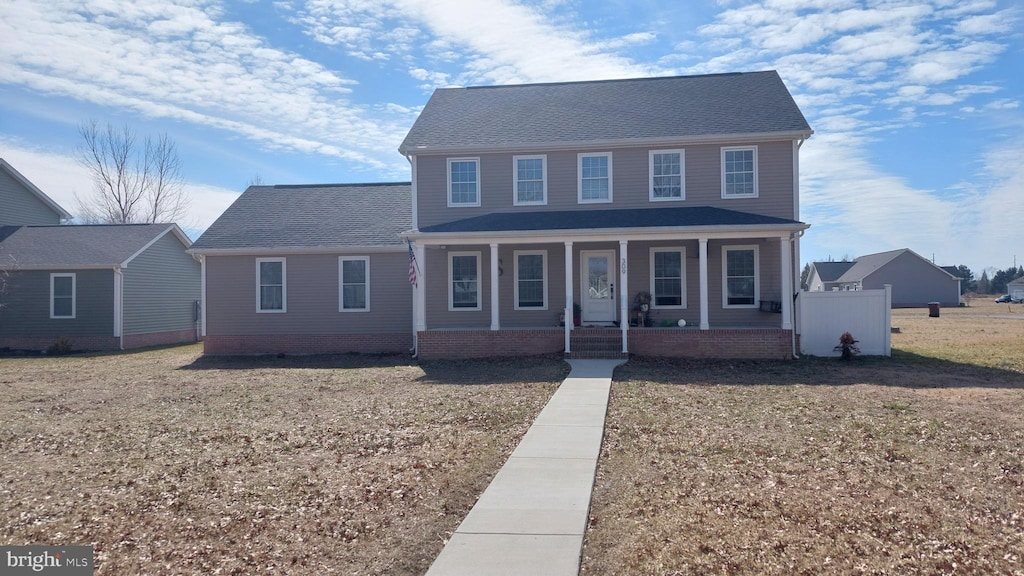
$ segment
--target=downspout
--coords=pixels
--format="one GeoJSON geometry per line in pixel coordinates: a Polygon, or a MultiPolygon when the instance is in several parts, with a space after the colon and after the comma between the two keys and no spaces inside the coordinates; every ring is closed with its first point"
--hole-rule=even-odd
{"type": "Polygon", "coordinates": [[[118,349],[124,351],[123,320],[123,269],[119,266],[114,268],[114,329],[115,335],[118,339],[118,349]]]}

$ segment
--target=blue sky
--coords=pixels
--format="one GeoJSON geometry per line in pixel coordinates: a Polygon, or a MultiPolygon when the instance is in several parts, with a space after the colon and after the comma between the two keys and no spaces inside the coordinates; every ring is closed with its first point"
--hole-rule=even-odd
{"type": "Polygon", "coordinates": [[[195,237],[258,175],[267,184],[409,180],[409,168],[396,149],[434,87],[560,81],[778,69],[817,134],[803,146],[801,158],[801,219],[813,225],[802,242],[804,262],[907,247],[941,264],[966,264],[976,271],[1024,262],[1024,8],[1012,0],[854,1],[850,0],[692,1],[687,2],[547,0],[516,2],[501,0],[256,0],[6,0],[0,24],[0,155],[72,212],[75,194],[89,194],[92,184],[73,158],[80,122],[88,119],[129,125],[143,135],[166,131],[177,142],[192,200],[192,215],[184,225],[195,237]]]}

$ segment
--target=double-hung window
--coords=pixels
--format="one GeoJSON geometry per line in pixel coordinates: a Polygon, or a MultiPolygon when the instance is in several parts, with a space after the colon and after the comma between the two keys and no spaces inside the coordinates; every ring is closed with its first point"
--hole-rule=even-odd
{"type": "Polygon", "coordinates": [[[480,310],[480,252],[449,252],[449,310],[480,310]]]}
{"type": "Polygon", "coordinates": [[[656,308],[685,308],[686,304],[685,291],[685,248],[652,248],[650,252],[651,268],[652,306],[656,308]]]}
{"type": "Polygon", "coordinates": [[[515,310],[547,310],[546,251],[515,251],[515,306],[515,310]]]}
{"type": "Polygon", "coordinates": [[[518,206],[525,205],[543,205],[547,203],[546,192],[547,179],[546,168],[546,155],[536,156],[513,156],[514,184],[514,205],[518,206]]]}
{"type": "Polygon", "coordinates": [[[286,260],[282,258],[256,258],[257,274],[257,312],[286,312],[286,260]]]}
{"type": "Polygon", "coordinates": [[[758,251],[757,246],[724,246],[722,251],[723,267],[723,307],[741,308],[757,306],[759,297],[758,259],[758,251]]]}
{"type": "Polygon", "coordinates": [[[684,150],[652,150],[649,154],[649,165],[650,185],[649,200],[656,201],[681,200],[685,198],[684,169],[684,150]]]}
{"type": "Polygon", "coordinates": [[[341,256],[339,260],[339,311],[343,312],[354,311],[369,311],[369,257],[363,256],[341,256]]]}
{"type": "Polygon", "coordinates": [[[612,153],[578,153],[578,203],[606,203],[612,201],[612,153]]]}
{"type": "Polygon", "coordinates": [[[480,206],[480,165],[479,158],[452,158],[447,160],[448,166],[448,207],[463,206],[480,206]]]}
{"type": "Polygon", "coordinates": [[[52,273],[50,276],[50,319],[74,319],[76,316],[76,273],[52,273]]]}
{"type": "Polygon", "coordinates": [[[722,185],[722,198],[753,197],[758,197],[757,158],[757,146],[751,147],[726,147],[721,149],[722,185]]]}

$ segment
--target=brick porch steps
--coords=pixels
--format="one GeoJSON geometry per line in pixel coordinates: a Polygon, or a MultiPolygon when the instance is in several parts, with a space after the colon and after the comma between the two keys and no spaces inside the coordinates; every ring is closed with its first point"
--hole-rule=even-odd
{"type": "Polygon", "coordinates": [[[628,354],[622,353],[622,343],[621,330],[617,328],[576,328],[570,334],[570,353],[566,354],[566,358],[577,359],[617,359],[628,358],[628,354]]]}

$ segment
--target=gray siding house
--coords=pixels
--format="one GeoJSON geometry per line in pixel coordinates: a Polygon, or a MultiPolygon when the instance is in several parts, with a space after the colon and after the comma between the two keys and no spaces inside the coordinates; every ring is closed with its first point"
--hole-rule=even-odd
{"type": "Polygon", "coordinates": [[[70,214],[50,198],[2,158],[0,158],[0,226],[29,225],[58,225],[71,218],[70,214]]]}
{"type": "Polygon", "coordinates": [[[197,340],[198,334],[196,304],[200,297],[200,265],[185,252],[191,242],[175,224],[141,224],[137,225],[41,226],[0,226],[0,272],[4,279],[4,289],[0,296],[0,348],[27,349],[45,349],[61,337],[69,339],[74,350],[122,349],[197,340]]]}
{"type": "Polygon", "coordinates": [[[190,249],[202,262],[204,352],[213,354],[380,352],[408,352],[412,346],[412,288],[409,281],[409,251],[399,234],[411,227],[410,183],[293,186],[250,186],[207,230],[190,249]]]}
{"type": "Polygon", "coordinates": [[[946,270],[908,249],[900,249],[880,253],[865,255],[848,262],[813,262],[808,282],[810,291],[840,291],[882,289],[887,284],[892,285],[892,304],[893,308],[923,307],[932,302],[938,302],[943,306],[960,306],[960,279],[946,270]]]}
{"type": "Polygon", "coordinates": [[[196,242],[192,251],[204,261],[205,343],[207,353],[374,351],[413,347],[420,358],[436,358],[563,353],[576,356],[626,354],[782,358],[792,355],[800,235],[809,226],[799,220],[799,149],[812,131],[777,73],[773,72],[445,89],[435,91],[399,148],[411,165],[411,184],[283,187],[252,187],[196,242]],[[638,308],[648,301],[655,328],[638,321],[638,308]],[[354,305],[361,313],[344,313],[349,291],[354,305]]]}

